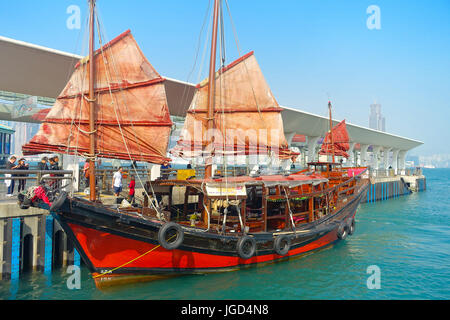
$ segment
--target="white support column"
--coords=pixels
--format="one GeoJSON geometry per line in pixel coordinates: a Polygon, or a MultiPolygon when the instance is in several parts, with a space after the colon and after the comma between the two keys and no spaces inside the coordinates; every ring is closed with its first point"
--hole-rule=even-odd
{"type": "Polygon", "coordinates": [[[372,146],[373,149],[372,150],[373,159],[372,160],[373,165],[373,169],[377,170],[379,165],[378,160],[378,156],[380,152],[381,148],[381,146],[372,146]]]}
{"type": "Polygon", "coordinates": [[[361,166],[368,166],[368,161],[367,152],[369,145],[365,144],[361,144],[360,147],[360,156],[361,166]]]}
{"type": "Polygon", "coordinates": [[[399,164],[398,165],[400,170],[400,174],[407,174],[405,173],[406,165],[405,166],[406,155],[407,151],[403,150],[401,150],[399,151],[398,160],[399,164]]]}
{"type": "Polygon", "coordinates": [[[383,155],[384,165],[384,169],[388,169],[389,167],[389,154],[392,148],[384,147],[383,148],[383,155]]]}
{"type": "MultiPolygon", "coordinates": [[[[67,186],[67,187],[63,189],[68,192],[72,191],[74,192],[78,192],[78,190],[80,175],[79,163],[80,159],[78,156],[62,154],[60,158],[61,158],[62,164],[62,169],[65,170],[70,170],[73,172],[73,176],[74,180],[72,181],[72,185],[71,187],[67,186]]],[[[64,185],[70,180],[64,180],[62,183],[64,185]]]]}
{"type": "Polygon", "coordinates": [[[150,181],[154,181],[161,176],[161,165],[151,164],[149,162],[148,167],[150,177],[150,181]]]}
{"type": "Polygon", "coordinates": [[[394,170],[395,174],[397,174],[398,170],[398,155],[400,150],[398,149],[394,149],[393,152],[392,162],[392,166],[394,170]]]}
{"type": "Polygon", "coordinates": [[[291,145],[293,137],[296,135],[296,132],[286,132],[285,135],[285,137],[287,141],[289,148],[291,145]]]}
{"type": "Polygon", "coordinates": [[[320,137],[312,136],[308,136],[308,158],[308,162],[312,162],[315,161],[316,157],[316,155],[317,141],[318,141],[320,137]]]}
{"type": "Polygon", "coordinates": [[[356,166],[354,156],[354,147],[356,146],[356,142],[350,142],[349,145],[350,149],[349,147],[348,154],[349,154],[348,163],[349,166],[356,166]]]}

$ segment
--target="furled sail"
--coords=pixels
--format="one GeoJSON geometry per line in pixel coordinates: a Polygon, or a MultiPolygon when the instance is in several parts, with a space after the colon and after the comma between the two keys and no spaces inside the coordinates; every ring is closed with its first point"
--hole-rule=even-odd
{"type": "Polygon", "coordinates": [[[334,156],[342,156],[348,158],[349,156],[346,151],[348,151],[350,147],[349,146],[349,138],[346,126],[345,119],[338,124],[332,128],[332,136],[333,144],[331,144],[331,139],[330,132],[327,133],[321,147],[319,154],[328,155],[332,155],[334,151],[334,156]]]}
{"type": "Polygon", "coordinates": [[[220,69],[216,74],[214,120],[213,143],[212,148],[206,148],[207,142],[207,100],[209,82],[205,80],[199,84],[187,114],[183,129],[177,144],[170,152],[175,155],[186,158],[191,158],[200,156],[207,157],[206,150],[213,149],[213,155],[252,155],[259,154],[263,155],[274,154],[283,160],[299,155],[289,150],[284,133],[280,108],[262,74],[253,52],[251,52],[227,66],[220,69]]]}
{"type": "MultiPolygon", "coordinates": [[[[164,84],[164,80],[156,71],[144,56],[129,30],[128,30],[95,52],[95,95],[96,99],[95,122],[95,152],[97,157],[111,158],[161,163],[167,159],[166,153],[172,125],[169,112],[164,84]]],[[[85,155],[89,154],[89,77],[88,73],[90,61],[87,57],[77,64],[69,81],[46,116],[38,132],[29,143],[23,146],[23,152],[27,155],[43,153],[60,153],[85,155]]]]}

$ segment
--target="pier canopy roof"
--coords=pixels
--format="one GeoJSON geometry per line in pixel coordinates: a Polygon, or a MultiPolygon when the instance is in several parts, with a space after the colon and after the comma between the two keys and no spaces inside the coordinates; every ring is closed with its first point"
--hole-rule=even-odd
{"type": "MultiPolygon", "coordinates": [[[[350,141],[364,145],[371,145],[407,151],[423,144],[423,142],[368,128],[346,122],[347,130],[349,135],[350,141]]],[[[291,132],[299,134],[302,134],[313,137],[323,137],[329,127],[329,118],[302,111],[298,109],[282,106],[283,110],[282,115],[285,132],[291,132]]],[[[337,125],[341,120],[333,120],[333,126],[337,125]]]]}
{"type": "MultiPolygon", "coordinates": [[[[83,57],[81,56],[44,47],[0,36],[0,86],[0,90],[30,95],[56,99],[67,83],[75,65],[83,57]]],[[[329,126],[328,118],[310,113],[295,108],[279,106],[284,110],[281,112],[286,136],[299,134],[311,137],[323,137],[329,126]]],[[[370,145],[407,151],[423,144],[423,142],[384,132],[379,131],[346,122],[350,141],[363,145],[370,145]]],[[[166,79],[165,86],[170,115],[184,117],[192,100],[195,90],[195,84],[189,83],[162,76],[166,79]]],[[[11,120],[5,118],[0,111],[0,120],[11,120]]],[[[341,122],[333,119],[333,126],[341,122]]]]}
{"type": "MultiPolygon", "coordinates": [[[[56,99],[67,84],[76,64],[85,57],[56,50],[0,36],[0,69],[2,71],[0,75],[0,90],[5,91],[29,95],[56,99]]],[[[165,81],[164,84],[171,115],[175,115],[184,116],[187,109],[194,95],[195,86],[182,81],[164,77],[165,81]]],[[[12,120],[3,117],[0,113],[1,120],[12,120]]]]}

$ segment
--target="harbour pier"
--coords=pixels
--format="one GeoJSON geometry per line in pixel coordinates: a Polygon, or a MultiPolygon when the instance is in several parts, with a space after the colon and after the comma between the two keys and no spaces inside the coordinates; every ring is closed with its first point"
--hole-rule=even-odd
{"type": "Polygon", "coordinates": [[[71,265],[80,265],[80,256],[66,236],[59,224],[52,216],[37,208],[30,208],[27,210],[20,210],[16,201],[1,201],[0,206],[0,279],[18,279],[23,272],[40,271],[46,273],[50,272],[55,268],[71,265]]]}
{"type": "Polygon", "coordinates": [[[369,170],[369,175],[370,185],[367,191],[366,197],[363,197],[362,202],[372,203],[378,201],[384,201],[390,199],[397,198],[401,196],[408,195],[414,192],[426,191],[426,178],[420,169],[406,169],[403,175],[401,174],[396,175],[393,170],[369,170]]]}

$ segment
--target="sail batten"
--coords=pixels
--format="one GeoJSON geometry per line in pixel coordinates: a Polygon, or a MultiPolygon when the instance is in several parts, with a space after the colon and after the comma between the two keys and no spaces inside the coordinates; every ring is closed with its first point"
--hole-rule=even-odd
{"type": "MultiPolygon", "coordinates": [[[[96,101],[95,118],[95,156],[100,157],[161,163],[168,159],[166,155],[172,124],[170,117],[164,83],[165,79],[160,76],[144,56],[129,30],[96,51],[94,62],[96,75],[95,96],[96,101]]],[[[23,146],[23,152],[27,155],[52,152],[86,155],[89,149],[89,122],[90,118],[88,92],[89,77],[85,70],[90,64],[89,59],[83,59],[76,66],[72,76],[43,121],[40,129],[28,144],[23,146]]]]}
{"type": "MultiPolygon", "coordinates": [[[[287,159],[299,155],[289,150],[284,133],[281,115],[282,109],[278,104],[263,76],[253,52],[250,52],[215,73],[216,81],[215,96],[213,140],[210,144],[215,155],[275,155],[282,159],[287,159]]],[[[196,92],[189,108],[183,128],[178,143],[170,152],[175,155],[186,158],[210,156],[204,151],[207,144],[207,104],[208,80],[204,80],[196,86],[196,92]]]]}

